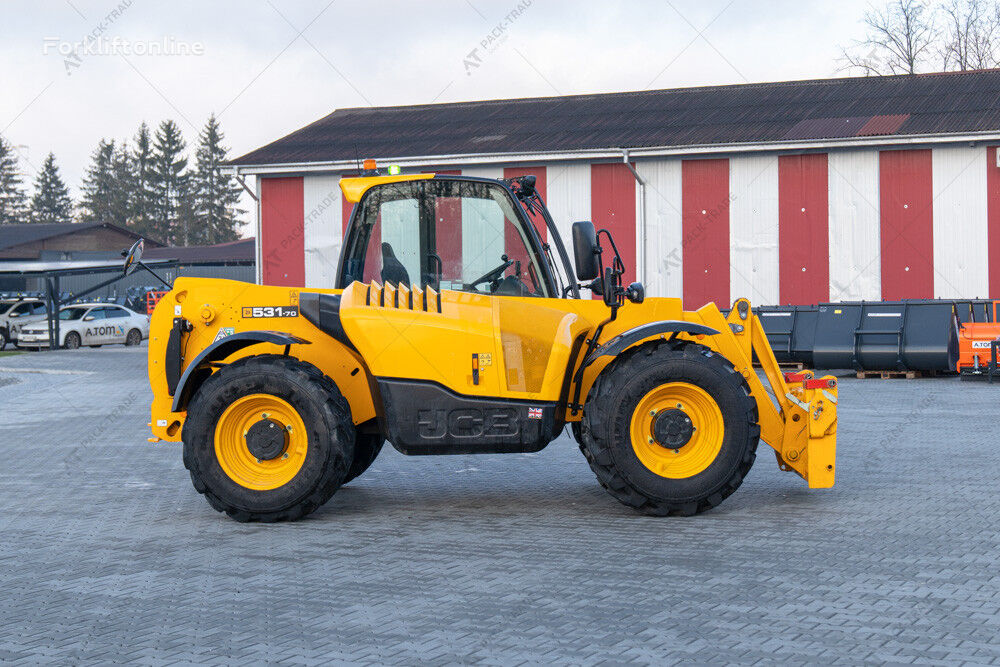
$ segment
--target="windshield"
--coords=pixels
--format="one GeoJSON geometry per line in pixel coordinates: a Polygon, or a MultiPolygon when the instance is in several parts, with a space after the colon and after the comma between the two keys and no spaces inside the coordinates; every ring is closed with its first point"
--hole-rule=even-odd
{"type": "Polygon", "coordinates": [[[0,315],[1,315],[8,311],[16,302],[4,302],[0,304],[0,315]]]}
{"type": "Polygon", "coordinates": [[[59,320],[77,320],[83,317],[87,310],[86,308],[76,307],[64,308],[60,313],[59,320]]]}

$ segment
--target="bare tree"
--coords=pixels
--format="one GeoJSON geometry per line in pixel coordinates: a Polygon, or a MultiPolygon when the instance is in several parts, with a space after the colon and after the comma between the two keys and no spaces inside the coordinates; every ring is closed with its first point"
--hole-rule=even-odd
{"type": "Polygon", "coordinates": [[[855,42],[852,47],[843,50],[844,69],[859,70],[866,75],[915,74],[933,53],[937,32],[934,20],[934,11],[926,0],[893,0],[880,10],[873,7],[866,12],[863,20],[866,27],[865,39],[855,42]]]}
{"type": "Polygon", "coordinates": [[[997,57],[997,37],[1000,30],[1000,16],[996,5],[982,0],[952,0],[941,9],[945,24],[940,49],[944,70],[956,69],[962,71],[995,67],[1000,63],[997,57]]]}

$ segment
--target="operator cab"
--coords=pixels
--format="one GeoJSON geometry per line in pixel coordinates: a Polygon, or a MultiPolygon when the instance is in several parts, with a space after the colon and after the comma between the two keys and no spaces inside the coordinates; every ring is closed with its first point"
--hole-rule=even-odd
{"type": "Polygon", "coordinates": [[[504,182],[476,178],[438,175],[431,178],[378,184],[368,189],[354,210],[339,274],[339,287],[345,287],[354,281],[410,285],[491,295],[534,297],[559,296],[552,270],[537,231],[510,188],[504,182]]]}

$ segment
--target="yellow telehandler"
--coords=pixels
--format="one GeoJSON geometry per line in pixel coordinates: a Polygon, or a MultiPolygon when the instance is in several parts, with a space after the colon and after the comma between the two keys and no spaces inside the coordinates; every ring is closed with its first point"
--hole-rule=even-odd
{"type": "MultiPolygon", "coordinates": [[[[334,287],[289,288],[201,278],[179,278],[151,314],[149,376],[153,392],[151,440],[183,441],[183,458],[194,485],[216,509],[239,521],[295,520],[311,512],[371,465],[386,440],[407,455],[536,452],[569,427],[602,486],[623,504],[652,515],[691,515],[713,508],[738,488],[752,465],[760,438],[774,449],[780,469],[796,472],[814,489],[834,485],[837,381],[808,372],[783,376],[748,300],[738,299],[725,317],[713,303],[687,312],[676,298],[645,298],[642,284],[623,285],[624,266],[610,234],[585,221],[572,225],[574,267],[531,176],[502,180],[436,174],[382,175],[377,172],[340,180],[343,196],[354,204],[334,287]],[[755,359],[762,367],[770,392],[753,368],[755,359]]],[[[141,242],[127,253],[127,272],[141,265],[141,242]]]]}

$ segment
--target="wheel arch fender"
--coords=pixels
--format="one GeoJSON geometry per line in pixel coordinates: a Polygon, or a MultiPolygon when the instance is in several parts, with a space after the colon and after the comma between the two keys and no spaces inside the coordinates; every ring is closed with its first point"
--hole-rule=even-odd
{"type": "Polygon", "coordinates": [[[184,409],[193,394],[201,384],[212,372],[204,365],[214,361],[220,361],[247,347],[264,343],[285,346],[296,344],[310,344],[310,341],[285,333],[267,330],[256,330],[235,333],[215,341],[199,352],[179,377],[169,378],[171,367],[179,368],[179,364],[166,363],[164,368],[168,370],[168,386],[175,382],[173,394],[172,412],[178,412],[184,409]]]}
{"type": "Polygon", "coordinates": [[[717,335],[720,331],[701,324],[678,320],[662,320],[644,324],[625,331],[618,334],[593,350],[585,362],[588,366],[602,356],[610,356],[615,357],[635,344],[658,335],[669,333],[673,335],[681,333],[696,335],[717,335]]]}

